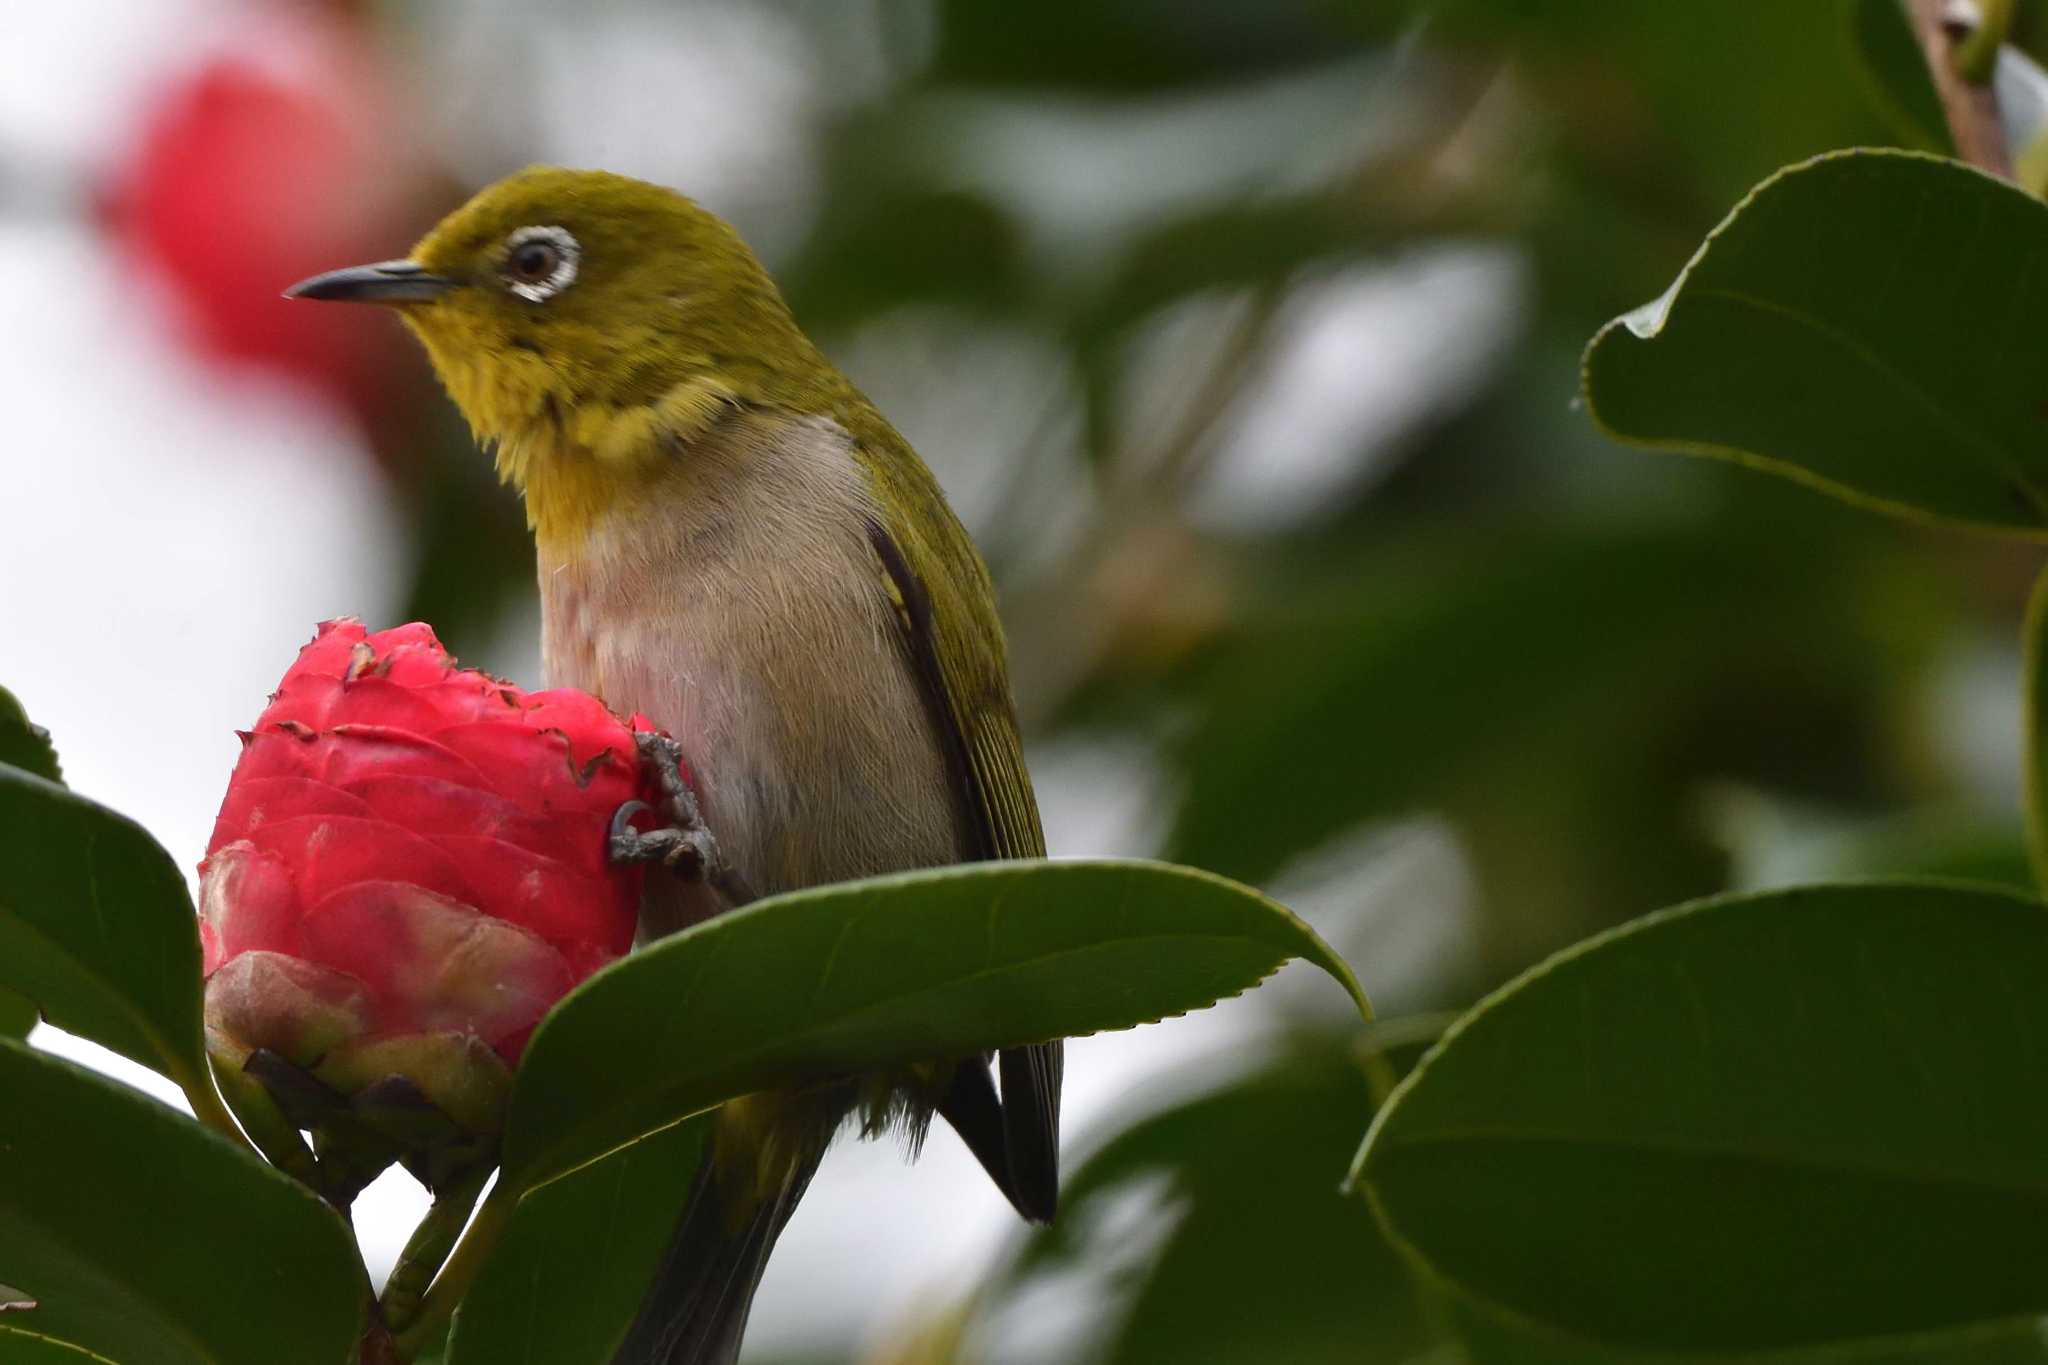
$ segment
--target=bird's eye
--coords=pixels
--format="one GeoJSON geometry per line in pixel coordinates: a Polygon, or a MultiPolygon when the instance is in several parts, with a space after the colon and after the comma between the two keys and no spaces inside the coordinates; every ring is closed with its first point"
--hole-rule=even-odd
{"type": "Polygon", "coordinates": [[[566,230],[557,226],[533,226],[519,229],[507,241],[503,272],[507,288],[513,293],[532,302],[543,302],[564,290],[575,280],[580,254],[577,240],[566,230]]]}

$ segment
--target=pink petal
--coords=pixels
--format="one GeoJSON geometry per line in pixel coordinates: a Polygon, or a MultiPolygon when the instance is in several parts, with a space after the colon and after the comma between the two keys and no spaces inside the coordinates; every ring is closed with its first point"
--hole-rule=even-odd
{"type": "Polygon", "coordinates": [[[455,784],[433,778],[395,775],[371,779],[351,786],[351,799],[359,798],[368,812],[434,840],[444,835],[497,838],[542,855],[578,865],[595,860],[601,867],[606,829],[601,823],[540,818],[486,789],[455,784]]]}
{"type": "Polygon", "coordinates": [[[336,815],[316,815],[269,822],[251,831],[250,842],[290,868],[303,905],[315,908],[328,894],[359,881],[402,880],[463,901],[471,895],[466,879],[450,857],[432,843],[399,826],[371,818],[336,815]]]}
{"type": "Polygon", "coordinates": [[[365,882],[340,890],[315,906],[307,922],[310,956],[368,981],[380,1000],[379,1027],[387,1031],[471,1032],[492,1044],[534,1024],[573,983],[562,956],[530,932],[413,885],[394,882],[365,882]]]}
{"type": "Polygon", "coordinates": [[[464,836],[438,836],[435,841],[458,861],[476,894],[472,903],[493,917],[524,926],[555,945],[593,944],[619,955],[629,949],[634,933],[638,901],[637,879],[622,873],[618,881],[589,877],[560,862],[501,840],[464,836]]]}
{"type": "Polygon", "coordinates": [[[231,782],[208,846],[208,852],[246,836],[250,830],[269,820],[312,814],[369,815],[370,810],[361,799],[324,782],[304,777],[243,777],[239,769],[231,782]]]}
{"type": "Polygon", "coordinates": [[[304,945],[300,904],[290,873],[282,862],[245,841],[230,844],[211,854],[201,867],[199,915],[203,926],[210,931],[218,950],[207,955],[204,969],[210,973],[228,959],[255,949],[302,955],[304,945]]]}

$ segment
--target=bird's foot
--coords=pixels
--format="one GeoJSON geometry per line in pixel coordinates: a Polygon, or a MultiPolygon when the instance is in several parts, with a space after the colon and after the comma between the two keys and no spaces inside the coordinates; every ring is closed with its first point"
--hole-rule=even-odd
{"type": "Polygon", "coordinates": [[[753,899],[752,893],[722,856],[717,841],[704,821],[697,797],[685,778],[680,747],[669,737],[644,731],[636,736],[641,763],[661,792],[659,807],[637,800],[624,803],[612,817],[607,851],[613,863],[658,863],[685,880],[709,883],[734,907],[753,899]],[[636,829],[631,821],[649,811],[665,823],[652,830],[636,829]]]}

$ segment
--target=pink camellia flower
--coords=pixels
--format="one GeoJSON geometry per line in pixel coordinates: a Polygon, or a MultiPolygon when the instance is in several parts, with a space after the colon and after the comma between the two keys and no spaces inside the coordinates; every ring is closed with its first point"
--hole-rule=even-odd
{"type": "Polygon", "coordinates": [[[632,944],[642,871],[609,863],[606,838],[615,811],[644,792],[633,730],[594,697],[571,689],[529,693],[477,671],[458,668],[425,623],[368,634],[358,621],[325,622],[288,671],[244,745],[200,870],[207,1023],[217,1057],[269,1048],[346,1095],[394,1074],[406,1076],[456,1121],[477,1132],[494,1130],[509,1074],[540,1017],[571,988],[632,944]]]}

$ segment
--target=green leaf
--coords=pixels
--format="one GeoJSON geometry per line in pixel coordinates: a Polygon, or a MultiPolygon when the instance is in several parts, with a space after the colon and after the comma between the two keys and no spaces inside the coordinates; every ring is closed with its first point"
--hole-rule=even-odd
{"type": "Polygon", "coordinates": [[[1842,0],[1841,11],[1845,34],[1871,98],[1888,123],[1912,147],[1945,155],[1953,153],[1953,140],[1928,71],[1924,54],[1907,20],[1902,0],[1842,0]]]}
{"type": "Polygon", "coordinates": [[[177,1113],[117,1083],[17,1043],[0,1043],[0,1242],[0,1277],[38,1301],[36,1308],[7,1314],[7,1323],[135,1365],[250,1365],[287,1360],[341,1365],[350,1358],[359,1325],[360,1273],[354,1241],[333,1211],[292,1181],[177,1113]]]}
{"type": "Polygon", "coordinates": [[[134,822],[59,786],[15,768],[0,767],[0,984],[34,1000],[50,1023],[98,1042],[167,1074],[192,1094],[211,1096],[202,1043],[200,953],[194,914],[184,880],[167,852],[134,822]]]}
{"type": "Polygon", "coordinates": [[[1365,999],[1344,963],[1300,919],[1248,888],[1195,870],[1144,861],[1030,861],[938,869],[811,889],[763,901],[685,931],[603,970],[566,998],[537,1029],[517,1075],[507,1123],[503,1177],[520,1189],[568,1172],[617,1146],[738,1095],[828,1076],[1132,1026],[1195,1009],[1250,988],[1293,956],[1305,958],[1337,977],[1365,1011],[1365,999]]]}
{"type": "Polygon", "coordinates": [[[22,705],[6,688],[0,688],[0,763],[18,768],[53,782],[62,782],[60,765],[48,731],[30,722],[22,705]]]}
{"type": "Polygon", "coordinates": [[[1717,899],[1662,912],[1578,946],[1530,971],[1468,1013],[1397,1091],[1369,1134],[1359,1165],[1387,1229],[1455,1290],[1498,1311],[1621,1349],[1742,1352],[1977,1328],[2048,1309],[2048,1095],[2038,1083],[2048,1041],[2048,913],[2033,899],[1946,883],[1866,883],[1717,899]]]}
{"type": "Polygon", "coordinates": [[[631,1323],[650,1274],[669,1238],[694,1176],[710,1119],[700,1118],[666,1128],[528,1193],[520,1202],[475,1287],[462,1299],[446,1359],[457,1365],[606,1365],[631,1323]]]}
{"type": "Polygon", "coordinates": [[[1907,151],[1833,153],[1786,169],[1762,184],[1719,226],[1663,298],[1602,328],[1587,350],[1581,381],[1594,422],[1622,442],[1748,463],[1880,509],[2038,536],[2048,531],[2048,332],[2048,208],[2012,186],[1954,162],[1907,151]]]}

